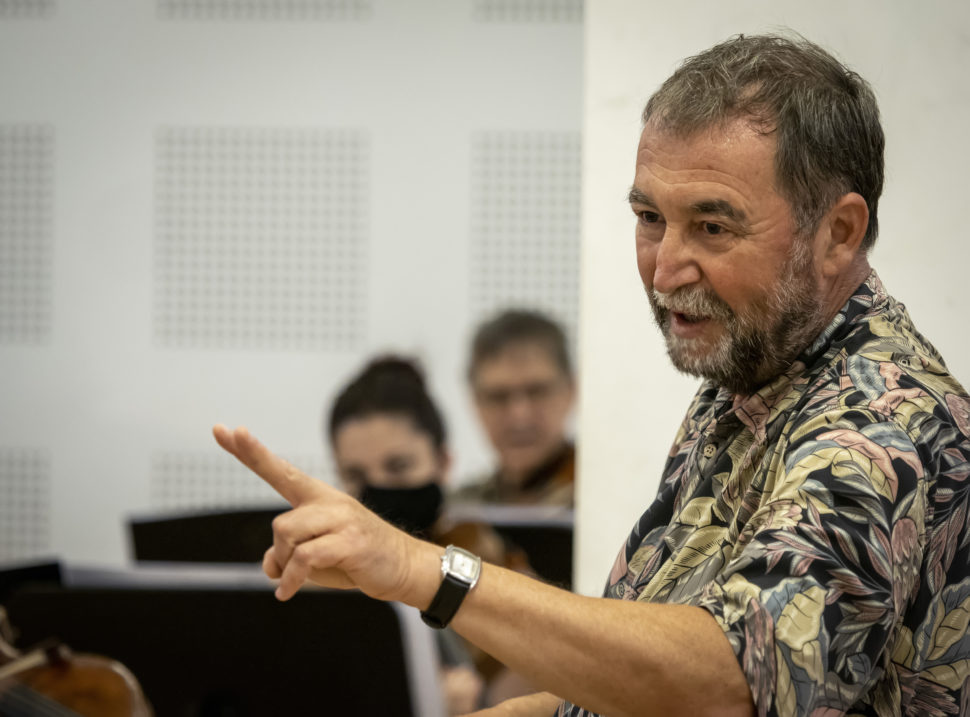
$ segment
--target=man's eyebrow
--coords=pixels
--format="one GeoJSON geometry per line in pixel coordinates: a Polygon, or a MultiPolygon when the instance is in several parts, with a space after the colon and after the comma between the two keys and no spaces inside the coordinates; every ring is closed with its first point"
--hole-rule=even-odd
{"type": "Polygon", "coordinates": [[[691,205],[691,211],[696,214],[720,216],[741,224],[745,223],[747,218],[745,212],[724,199],[711,199],[709,200],[701,200],[691,205]]]}
{"type": "Polygon", "coordinates": [[[643,205],[654,206],[654,204],[650,197],[638,189],[634,187],[630,190],[628,197],[629,204],[641,204],[643,205]]]}
{"type": "MultiPolygon", "coordinates": [[[[723,199],[706,199],[697,201],[690,206],[690,210],[693,214],[723,217],[744,226],[748,218],[745,212],[728,201],[723,199]]],[[[634,186],[629,192],[628,200],[631,205],[638,204],[652,207],[656,206],[651,197],[634,186]]]]}

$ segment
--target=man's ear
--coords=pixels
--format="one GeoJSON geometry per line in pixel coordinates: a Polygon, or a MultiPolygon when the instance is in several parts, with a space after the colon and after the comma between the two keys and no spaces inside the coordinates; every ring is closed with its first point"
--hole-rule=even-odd
{"type": "Polygon", "coordinates": [[[841,276],[857,258],[868,226],[869,212],[866,202],[862,196],[854,192],[850,192],[841,197],[825,216],[818,239],[821,243],[818,256],[820,262],[822,275],[826,277],[841,276]]]}

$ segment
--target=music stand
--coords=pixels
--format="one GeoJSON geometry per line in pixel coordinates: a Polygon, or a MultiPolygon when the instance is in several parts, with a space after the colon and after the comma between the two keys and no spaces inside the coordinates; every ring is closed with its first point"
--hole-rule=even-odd
{"type": "Polygon", "coordinates": [[[414,611],[397,604],[380,602],[353,591],[303,590],[287,603],[277,602],[264,578],[255,571],[229,571],[214,566],[180,569],[70,571],[63,586],[28,586],[12,595],[6,608],[24,646],[55,636],[76,651],[102,654],[124,662],[139,680],[157,714],[192,717],[327,713],[416,717],[442,714],[433,637],[414,611]]]}
{"type": "Polygon", "coordinates": [[[273,542],[271,523],[275,516],[289,509],[289,505],[281,504],[246,508],[203,511],[191,511],[133,516],[127,520],[131,556],[138,562],[247,563],[260,563],[265,551],[273,542]]]}

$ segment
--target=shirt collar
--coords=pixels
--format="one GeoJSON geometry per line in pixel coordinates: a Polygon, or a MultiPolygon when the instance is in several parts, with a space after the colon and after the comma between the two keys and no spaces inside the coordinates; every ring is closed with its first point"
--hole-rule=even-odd
{"type": "Polygon", "coordinates": [[[797,360],[804,366],[812,366],[835,345],[839,344],[845,338],[874,311],[879,310],[890,299],[876,271],[872,269],[865,280],[855,291],[838,313],[808,348],[804,350],[797,360]]]}

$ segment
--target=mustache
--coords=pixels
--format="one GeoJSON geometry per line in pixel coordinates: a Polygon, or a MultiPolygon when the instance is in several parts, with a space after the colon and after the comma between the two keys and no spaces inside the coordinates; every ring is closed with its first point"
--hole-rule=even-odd
{"type": "Polygon", "coordinates": [[[734,317],[734,313],[726,303],[710,290],[698,287],[681,287],[670,293],[665,293],[652,289],[647,290],[648,296],[656,308],[665,312],[683,314],[688,316],[727,320],[734,317]]]}

